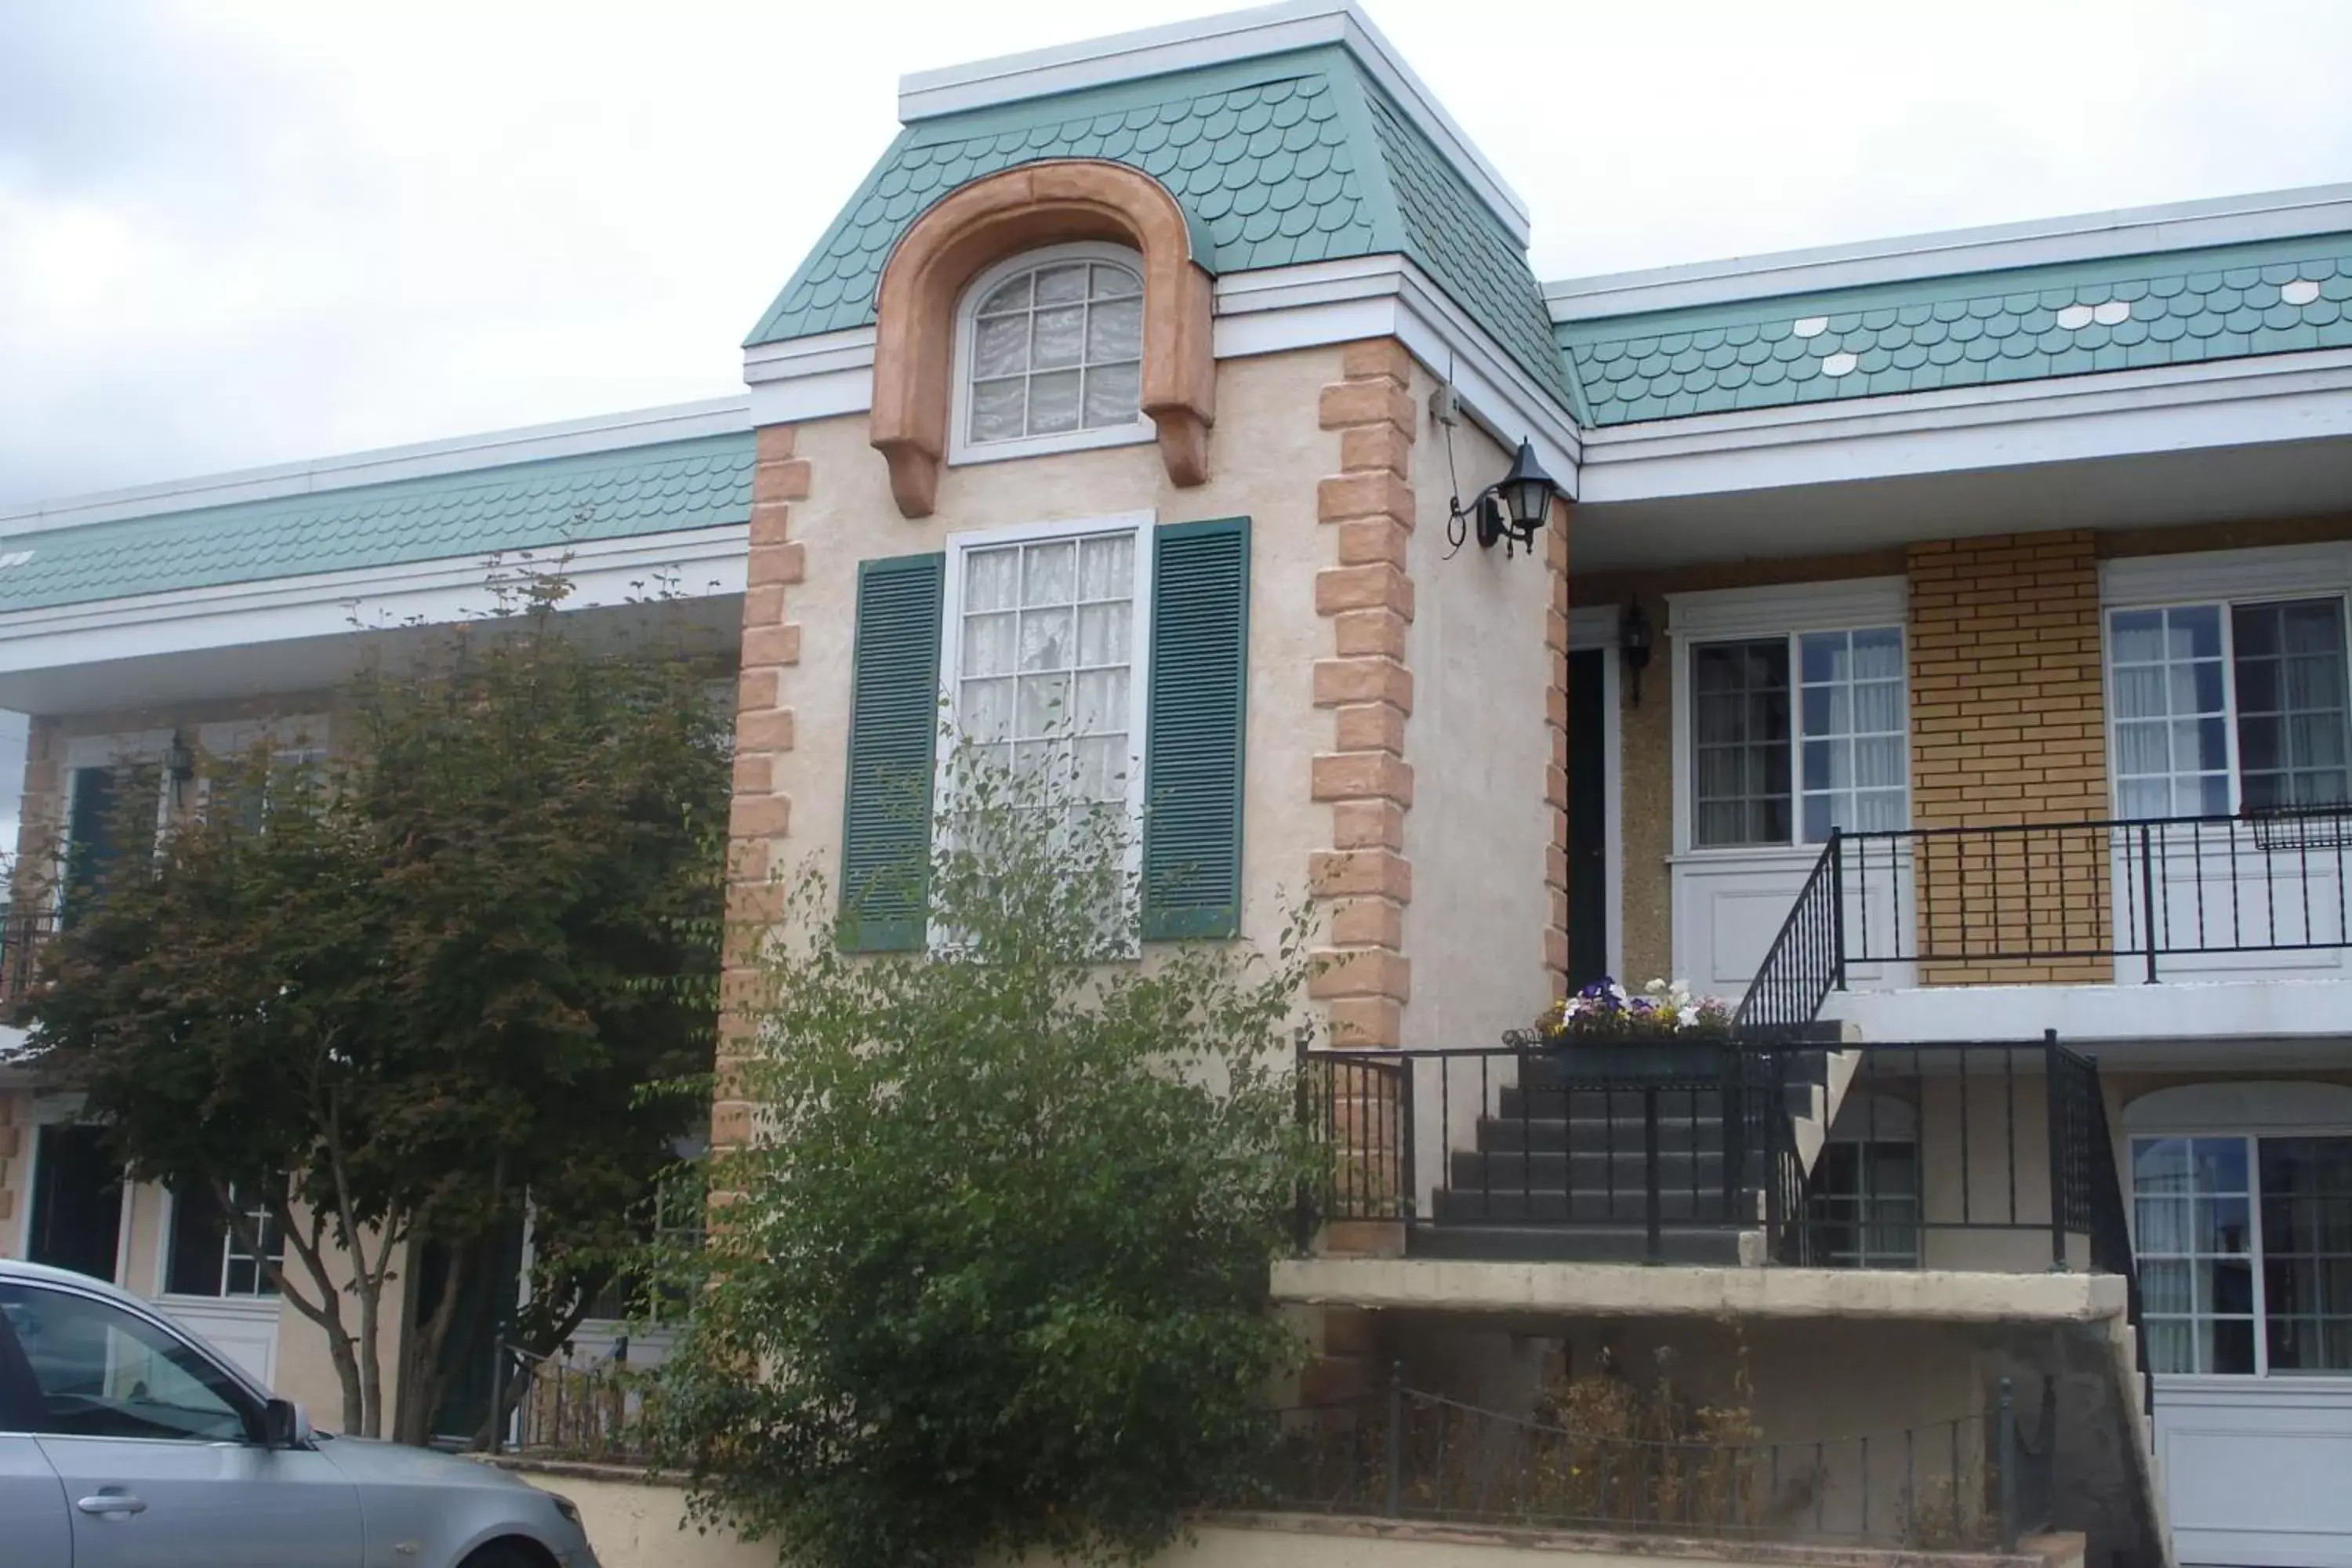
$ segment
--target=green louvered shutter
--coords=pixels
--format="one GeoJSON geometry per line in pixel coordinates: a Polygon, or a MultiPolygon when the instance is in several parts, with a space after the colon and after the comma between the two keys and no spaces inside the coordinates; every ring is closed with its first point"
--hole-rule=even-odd
{"type": "Polygon", "coordinates": [[[915,950],[925,941],[944,567],[942,553],[866,561],[860,565],[841,879],[845,947],[866,952],[915,950]]]}
{"type": "Polygon", "coordinates": [[[1247,667],[1249,521],[1248,518],[1165,525],[1155,530],[1150,668],[1145,752],[1146,812],[1143,853],[1143,935],[1148,941],[1238,935],[1241,897],[1244,726],[1247,667]]]}

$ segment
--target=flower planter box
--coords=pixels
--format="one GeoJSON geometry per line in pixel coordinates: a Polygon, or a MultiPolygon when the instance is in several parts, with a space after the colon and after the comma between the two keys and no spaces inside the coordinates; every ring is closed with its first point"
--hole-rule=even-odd
{"type": "Polygon", "coordinates": [[[1729,1044],[1719,1039],[1696,1042],[1631,1039],[1612,1040],[1578,1040],[1570,1037],[1553,1045],[1561,1078],[1572,1080],[1602,1080],[1636,1087],[1711,1084],[1720,1082],[1727,1073],[1729,1044]]]}

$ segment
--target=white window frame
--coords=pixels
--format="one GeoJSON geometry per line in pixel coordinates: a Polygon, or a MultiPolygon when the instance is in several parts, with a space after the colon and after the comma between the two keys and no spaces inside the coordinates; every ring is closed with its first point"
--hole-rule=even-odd
{"type": "Polygon", "coordinates": [[[1803,837],[1801,637],[1808,634],[1893,628],[1900,637],[1904,668],[1904,785],[1906,826],[1913,808],[1908,721],[1912,699],[1908,658],[1907,581],[1890,576],[1845,581],[1668,594],[1668,636],[1671,643],[1673,700],[1673,832],[1675,861],[1732,860],[1780,856],[1814,860],[1823,848],[1803,837]],[[1693,649],[1701,644],[1776,638],[1787,639],[1790,660],[1790,838],[1784,842],[1699,847],[1696,844],[1696,715],[1693,649]]]}
{"type": "MultiPolygon", "coordinates": [[[[2100,610],[2101,676],[2105,696],[2104,715],[2111,810],[2117,818],[2126,818],[2122,795],[2118,689],[2115,672],[2114,617],[2118,614],[2211,607],[2219,611],[2227,799],[2226,814],[2234,816],[2245,809],[2239,732],[2241,715],[2237,692],[2234,613],[2238,608],[2331,600],[2337,603],[2346,634],[2347,674],[2352,677],[2352,590],[2324,581],[2296,588],[2271,581],[2248,585],[2251,591],[2242,591],[2225,575],[2204,588],[2188,591],[2185,584],[2167,596],[2122,600],[2103,597],[2100,610]]],[[[2352,735],[2347,735],[2347,754],[2352,754],[2352,735]]],[[[2352,729],[2352,710],[2347,710],[2347,729],[2352,729]]]]}
{"type": "MultiPolygon", "coordinates": [[[[2189,1131],[2132,1129],[2126,1139],[2126,1177],[2136,1267],[2142,1261],[2137,1229],[2138,1194],[2135,1172],[2137,1145],[2143,1141],[2231,1141],[2242,1145],[2246,1161],[2249,1249],[2244,1255],[2250,1269],[2253,1365],[2252,1373],[2163,1373],[2165,1379],[2188,1378],[2236,1384],[2252,1379],[2286,1381],[2296,1384],[2352,1378],[2352,1368],[2274,1372],[2270,1365],[2268,1299],[2266,1271],[2269,1250],[2262,1213],[2264,1199],[2260,1165],[2262,1143],[2267,1140],[2303,1138],[2352,1138],[2352,1126],[2335,1128],[2255,1128],[2231,1126],[2189,1131]]],[[[2179,1314],[2158,1314],[2168,1321],[2178,1320],[2179,1314]]],[[[2189,1255],[2160,1255],[2167,1261],[2189,1255]]]]}
{"type": "MultiPolygon", "coordinates": [[[[265,742],[270,745],[272,768],[316,767],[326,763],[331,754],[329,717],[324,714],[304,714],[261,721],[233,721],[205,724],[197,731],[197,744],[207,759],[234,760],[265,742]]],[[[208,769],[198,782],[196,801],[199,810],[210,811],[215,779],[208,769]]]]}
{"type": "MultiPolygon", "coordinates": [[[[173,1256],[181,1196],[174,1188],[158,1184],[163,1198],[158,1242],[154,1255],[155,1299],[163,1301],[189,1302],[230,1309],[251,1307],[257,1311],[266,1305],[273,1314],[283,1295],[274,1290],[231,1293],[226,1289],[226,1274],[231,1250],[238,1244],[234,1230],[224,1226],[223,1245],[214,1270],[222,1289],[211,1294],[168,1291],[167,1287],[172,1275],[173,1256]]],[[[281,1250],[277,1260],[282,1269],[285,1266],[285,1239],[281,1234],[281,1250]]],[[[267,1279],[257,1263],[257,1285],[267,1279]]]]}
{"type": "MultiPolygon", "coordinates": [[[[161,770],[173,737],[183,731],[163,729],[69,737],[67,741],[61,771],[63,788],[58,802],[56,848],[58,874],[44,893],[50,912],[61,908],[73,852],[72,829],[73,804],[80,773],[90,769],[152,765],[161,770]]],[[[171,825],[174,807],[173,781],[164,777],[159,789],[154,827],[159,837],[171,825]]]]}
{"type": "Polygon", "coordinates": [[[1145,273],[1140,253],[1116,244],[1088,241],[1062,244],[1023,252],[981,271],[967,287],[956,304],[950,416],[948,464],[957,466],[1143,443],[1156,438],[1156,425],[1139,409],[1133,424],[975,443],[969,438],[972,359],[978,306],[996,288],[1018,273],[1060,262],[1084,261],[1115,263],[1135,273],[1139,286],[1145,273]]]}
{"type": "MultiPolygon", "coordinates": [[[[940,678],[942,712],[951,734],[959,734],[966,560],[973,552],[1126,533],[1133,534],[1135,568],[1130,630],[1130,687],[1127,732],[1129,742],[1126,804],[1129,823],[1128,873],[1130,879],[1140,877],[1145,794],[1144,762],[1150,683],[1156,510],[1148,510],[1045,523],[1034,523],[951,533],[947,540],[941,612],[940,678]]],[[[941,946],[945,935],[935,926],[930,934],[931,946],[941,946]]],[[[940,769],[943,791],[952,784],[943,757],[940,769]]]]}
{"type": "Polygon", "coordinates": [[[2265,1248],[2261,1213],[2260,1143],[2265,1138],[2352,1137],[2352,1089],[2338,1083],[2279,1080],[2207,1080],[2151,1091],[2124,1107],[2119,1174],[2136,1265],[2140,1256],[2135,1157],[2137,1142],[2158,1139],[2237,1139],[2247,1144],[2250,1249],[2256,1372],[2248,1373],[2148,1373],[2163,1387],[2246,1387],[2259,1382],[2277,1388],[2352,1387],[2352,1372],[2273,1372],[2269,1371],[2267,1290],[2264,1271],[2265,1248]]]}

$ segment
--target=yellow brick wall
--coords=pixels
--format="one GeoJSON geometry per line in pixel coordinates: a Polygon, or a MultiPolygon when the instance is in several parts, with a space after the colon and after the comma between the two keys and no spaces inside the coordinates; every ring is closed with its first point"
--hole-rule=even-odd
{"type": "MultiPolygon", "coordinates": [[[[2098,577],[2094,536],[2087,530],[1924,542],[1908,551],[1913,824],[1925,828],[2098,820],[2109,815],[2104,731],[2098,577]]],[[[1967,835],[1925,840],[1915,847],[1921,952],[1957,959],[1922,965],[1925,984],[2098,982],[2113,977],[2108,959],[1990,963],[1972,960],[2005,948],[2099,947],[2110,941],[2104,835],[1967,835]]]]}

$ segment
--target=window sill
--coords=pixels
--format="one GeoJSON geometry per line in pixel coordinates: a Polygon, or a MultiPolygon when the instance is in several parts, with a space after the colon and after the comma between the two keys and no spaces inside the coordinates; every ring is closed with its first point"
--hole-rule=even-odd
{"type": "Polygon", "coordinates": [[[192,1310],[275,1321],[279,1314],[282,1296],[218,1296],[165,1293],[153,1298],[153,1304],[168,1310],[192,1310]]]}
{"type": "Polygon", "coordinates": [[[1139,416],[1135,424],[996,442],[968,443],[961,439],[952,442],[947,463],[951,468],[992,463],[1035,457],[1143,444],[1156,440],[1157,431],[1151,421],[1139,416]]]}
{"type": "Polygon", "coordinates": [[[1716,847],[1681,849],[1665,857],[1669,866],[1721,866],[1748,864],[1775,865],[1810,865],[1818,861],[1827,846],[1823,845],[1789,846],[1768,845],[1746,847],[1716,847]]]}

